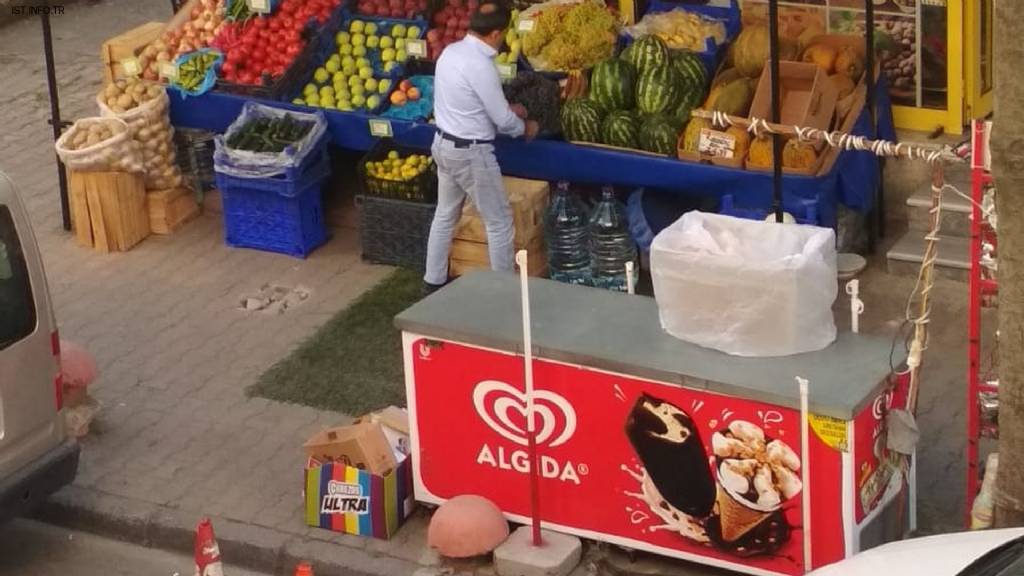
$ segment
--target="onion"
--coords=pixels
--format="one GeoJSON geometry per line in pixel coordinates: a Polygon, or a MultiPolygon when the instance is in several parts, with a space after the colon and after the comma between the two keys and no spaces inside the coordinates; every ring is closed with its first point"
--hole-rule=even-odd
{"type": "Polygon", "coordinates": [[[206,32],[212,32],[215,28],[216,27],[213,21],[207,21],[203,27],[206,32]]]}

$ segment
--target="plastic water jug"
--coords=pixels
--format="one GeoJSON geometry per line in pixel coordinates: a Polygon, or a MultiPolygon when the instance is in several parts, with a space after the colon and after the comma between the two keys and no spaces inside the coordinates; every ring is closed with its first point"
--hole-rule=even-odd
{"type": "MultiPolygon", "coordinates": [[[[627,290],[626,269],[626,262],[636,262],[636,246],[630,234],[625,206],[616,199],[614,189],[610,186],[605,186],[602,191],[602,198],[595,208],[590,218],[589,226],[592,284],[597,287],[622,291],[627,290]]],[[[638,267],[634,266],[634,285],[638,276],[638,267]]]]}
{"type": "Polygon", "coordinates": [[[559,182],[545,217],[545,228],[548,250],[549,274],[551,279],[571,284],[589,284],[591,258],[588,249],[588,227],[587,210],[579,197],[569,189],[569,183],[559,182]]]}

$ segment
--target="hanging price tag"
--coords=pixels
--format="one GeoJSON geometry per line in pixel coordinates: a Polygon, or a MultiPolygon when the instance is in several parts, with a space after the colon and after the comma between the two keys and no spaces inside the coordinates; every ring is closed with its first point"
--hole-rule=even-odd
{"type": "Polygon", "coordinates": [[[733,158],[736,144],[736,138],[730,134],[705,128],[701,130],[698,146],[698,151],[702,154],[730,159],[733,158]]]}
{"type": "Polygon", "coordinates": [[[532,32],[535,27],[535,20],[527,18],[523,18],[518,21],[517,27],[517,31],[521,33],[525,33],[532,32]]]}
{"type": "Polygon", "coordinates": [[[383,137],[388,138],[393,137],[392,126],[390,121],[381,119],[369,119],[369,126],[370,134],[375,137],[383,137]]]}
{"type": "Polygon", "coordinates": [[[140,62],[137,58],[133,57],[122,59],[120,62],[121,67],[126,76],[135,77],[140,75],[142,71],[140,62]]]}
{"type": "Polygon", "coordinates": [[[270,0],[246,0],[247,5],[250,11],[261,14],[266,14],[270,12],[270,0]]]}
{"type": "Polygon", "coordinates": [[[173,81],[177,80],[179,76],[178,66],[171,62],[161,62],[159,66],[159,73],[160,77],[173,81]]]}
{"type": "Polygon", "coordinates": [[[422,58],[427,58],[427,46],[425,41],[421,39],[409,39],[406,43],[406,51],[409,57],[422,58]]]}
{"type": "Polygon", "coordinates": [[[499,75],[503,80],[509,80],[515,78],[517,71],[517,67],[515,63],[500,63],[496,65],[498,69],[499,75]]]}

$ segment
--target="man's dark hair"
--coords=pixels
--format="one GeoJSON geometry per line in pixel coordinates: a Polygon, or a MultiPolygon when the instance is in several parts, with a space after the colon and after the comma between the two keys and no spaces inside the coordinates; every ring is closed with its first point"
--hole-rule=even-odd
{"type": "Polygon", "coordinates": [[[475,12],[472,14],[469,27],[471,31],[478,35],[485,36],[497,30],[503,30],[507,28],[511,19],[511,12],[509,8],[502,3],[494,2],[486,2],[480,4],[475,12]]]}

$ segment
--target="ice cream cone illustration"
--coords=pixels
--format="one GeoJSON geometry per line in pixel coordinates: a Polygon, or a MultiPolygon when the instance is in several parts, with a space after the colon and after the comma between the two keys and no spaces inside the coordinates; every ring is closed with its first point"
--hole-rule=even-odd
{"type": "Polygon", "coordinates": [[[724,541],[733,543],[772,515],[774,510],[763,510],[753,507],[742,497],[733,496],[729,491],[720,484],[717,491],[717,502],[720,515],[721,534],[724,541]]]}

